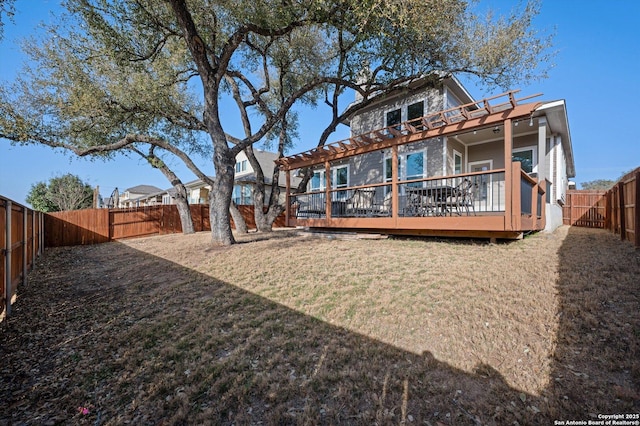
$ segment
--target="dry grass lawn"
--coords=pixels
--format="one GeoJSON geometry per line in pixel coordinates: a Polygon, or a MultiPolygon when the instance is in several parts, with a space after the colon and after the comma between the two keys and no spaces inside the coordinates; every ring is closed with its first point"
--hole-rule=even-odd
{"type": "Polygon", "coordinates": [[[553,424],[553,420],[590,420],[599,414],[640,413],[640,251],[605,231],[563,227],[553,234],[539,234],[511,243],[423,239],[347,240],[303,237],[286,230],[267,236],[252,234],[238,237],[243,243],[224,249],[210,248],[208,234],[160,236],[93,246],[49,249],[20,292],[12,316],[0,329],[1,424],[330,424],[418,424],[437,425],[480,424],[553,424]]]}

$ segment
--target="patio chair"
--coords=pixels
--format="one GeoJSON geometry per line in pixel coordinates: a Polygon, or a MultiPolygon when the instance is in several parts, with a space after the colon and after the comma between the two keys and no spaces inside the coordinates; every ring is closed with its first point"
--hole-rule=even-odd
{"type": "Polygon", "coordinates": [[[373,207],[375,215],[383,217],[387,216],[391,216],[392,202],[392,194],[390,190],[385,196],[382,201],[374,200],[373,207]]]}
{"type": "Polygon", "coordinates": [[[358,217],[365,216],[372,216],[375,210],[373,201],[375,196],[375,188],[359,188],[354,190],[353,195],[346,200],[346,209],[347,215],[358,217]]]}
{"type": "Polygon", "coordinates": [[[452,211],[455,210],[456,214],[461,215],[464,210],[469,217],[471,211],[473,211],[474,216],[476,215],[474,203],[474,192],[477,185],[473,183],[469,178],[465,178],[461,183],[457,185],[453,192],[451,207],[452,211]]]}

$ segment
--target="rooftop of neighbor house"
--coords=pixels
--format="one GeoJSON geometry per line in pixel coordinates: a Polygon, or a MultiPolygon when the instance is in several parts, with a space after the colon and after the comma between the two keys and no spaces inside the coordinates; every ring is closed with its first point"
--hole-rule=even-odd
{"type": "Polygon", "coordinates": [[[126,189],[126,191],[130,193],[141,194],[150,194],[158,192],[162,192],[163,190],[155,186],[151,185],[139,185],[126,189]]]}

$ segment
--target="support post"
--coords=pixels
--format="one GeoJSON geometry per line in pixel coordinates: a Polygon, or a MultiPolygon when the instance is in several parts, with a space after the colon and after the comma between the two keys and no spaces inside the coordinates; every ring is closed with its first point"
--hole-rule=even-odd
{"type": "Polygon", "coordinates": [[[619,182],[617,186],[618,190],[619,204],[619,219],[621,239],[623,242],[626,238],[626,225],[625,210],[624,187],[624,182],[619,182]]]}
{"type": "Polygon", "coordinates": [[[546,119],[543,117],[538,117],[538,162],[537,167],[538,181],[542,182],[550,176],[547,172],[546,161],[546,119]]]}
{"type": "Polygon", "coordinates": [[[285,174],[286,178],[286,189],[285,212],[285,226],[288,227],[290,226],[290,205],[291,207],[290,198],[290,191],[291,183],[290,174],[290,170],[286,170],[285,174]]]}
{"type": "Polygon", "coordinates": [[[505,186],[505,222],[504,227],[507,232],[513,230],[513,219],[512,214],[513,208],[512,204],[513,180],[514,180],[513,173],[512,144],[513,146],[512,135],[512,123],[511,119],[504,120],[504,152],[505,186]]]}
{"type": "Polygon", "coordinates": [[[635,217],[634,226],[635,246],[640,248],[640,169],[635,174],[635,217]]]}
{"type": "Polygon", "coordinates": [[[44,216],[44,212],[39,212],[39,243],[38,252],[40,257],[44,252],[45,234],[45,229],[44,222],[45,224],[44,216]]]}
{"type": "Polygon", "coordinates": [[[12,227],[11,219],[12,215],[12,201],[7,199],[5,203],[5,226],[6,230],[5,241],[5,315],[8,319],[11,313],[12,285],[11,261],[12,247],[12,237],[11,233],[12,227]]]}
{"type": "Polygon", "coordinates": [[[537,231],[538,215],[540,212],[536,209],[538,208],[537,197],[538,199],[539,188],[541,187],[541,183],[539,182],[533,186],[531,197],[532,215],[532,228],[537,231]]]}
{"type": "Polygon", "coordinates": [[[325,214],[327,221],[331,219],[331,198],[330,200],[331,192],[331,175],[330,162],[325,160],[325,182],[326,180],[325,187],[325,214]]]}
{"type": "Polygon", "coordinates": [[[31,269],[29,270],[33,270],[35,266],[36,254],[36,218],[37,212],[34,210],[32,210],[32,227],[31,240],[32,256],[31,269]]]}
{"type": "Polygon", "coordinates": [[[399,202],[398,179],[398,145],[393,145],[391,149],[392,153],[391,161],[392,163],[392,217],[395,218],[396,226],[399,213],[399,202]]]}
{"type": "MultiPolygon", "coordinates": [[[[511,209],[511,230],[522,231],[522,182],[521,163],[519,162],[512,162],[508,167],[512,169],[511,190],[511,200],[512,204],[511,209]]],[[[532,205],[532,212],[536,211],[535,210],[532,205]]]]}
{"type": "Polygon", "coordinates": [[[28,208],[25,206],[23,206],[23,230],[22,245],[23,243],[22,251],[23,255],[22,276],[22,284],[23,286],[27,284],[28,259],[28,208]]]}

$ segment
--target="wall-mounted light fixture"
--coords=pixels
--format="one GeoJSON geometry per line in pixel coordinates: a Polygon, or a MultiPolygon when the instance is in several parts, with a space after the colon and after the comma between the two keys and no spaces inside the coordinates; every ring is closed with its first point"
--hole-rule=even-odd
{"type": "Polygon", "coordinates": [[[495,128],[494,126],[493,133],[496,134],[500,132],[500,129],[497,125],[495,128]]]}

